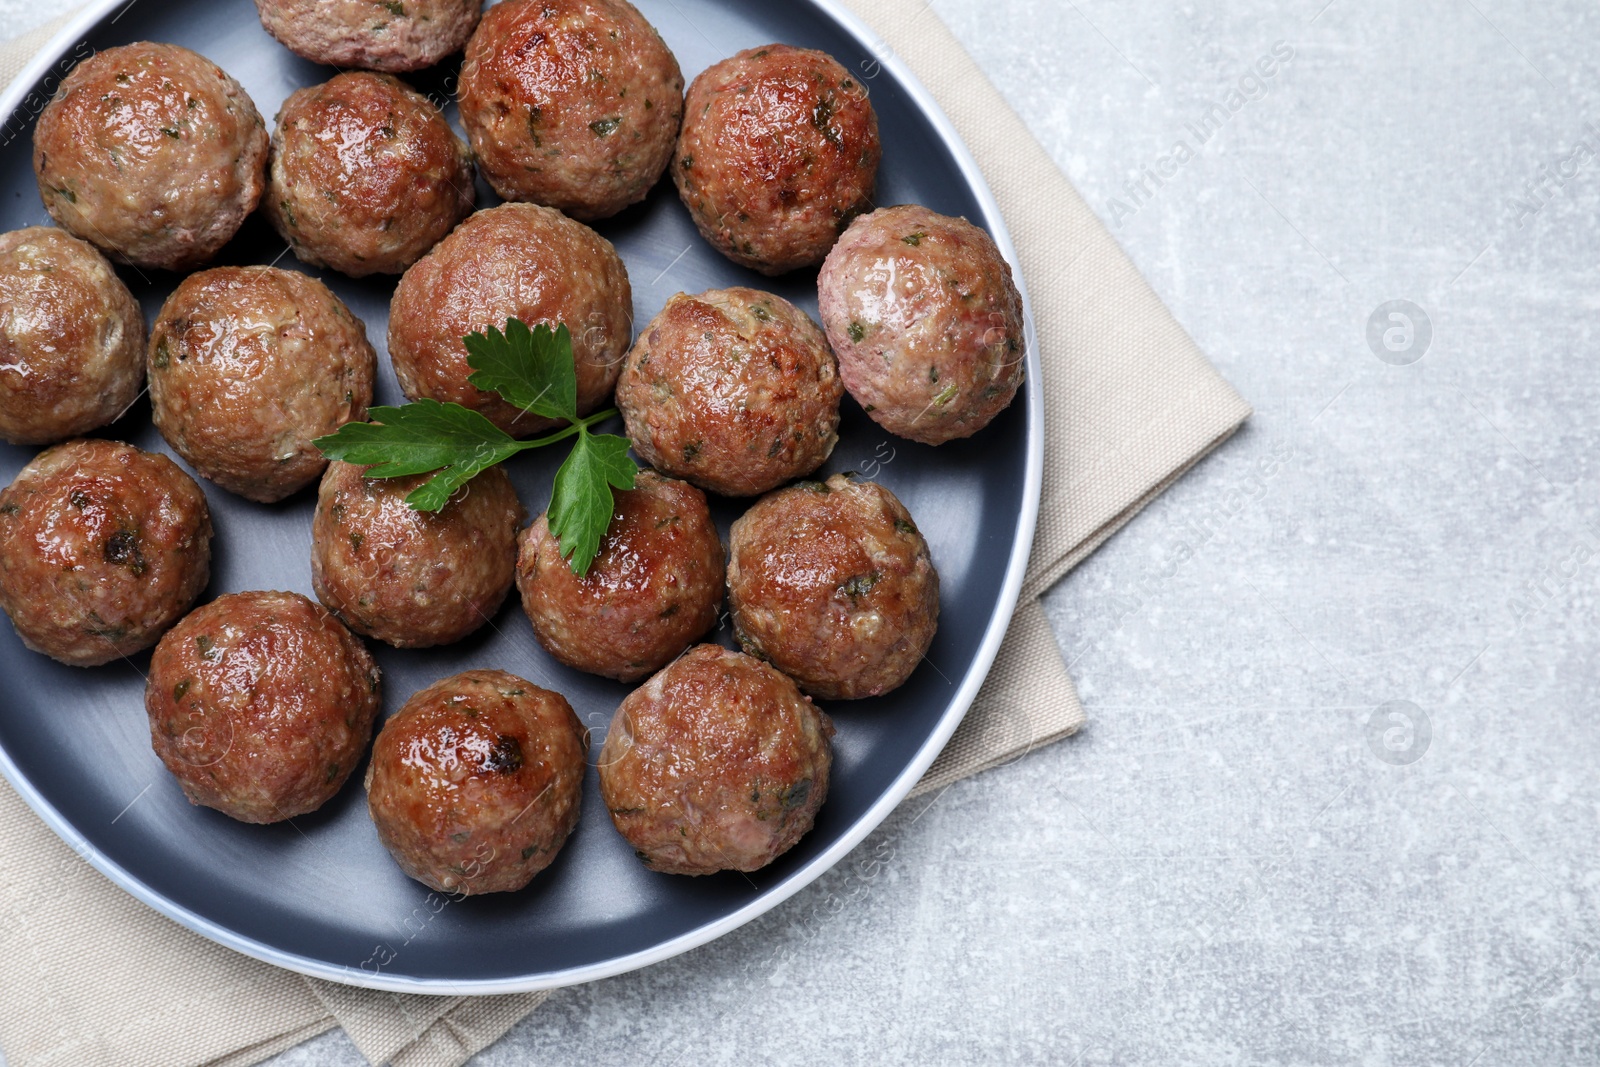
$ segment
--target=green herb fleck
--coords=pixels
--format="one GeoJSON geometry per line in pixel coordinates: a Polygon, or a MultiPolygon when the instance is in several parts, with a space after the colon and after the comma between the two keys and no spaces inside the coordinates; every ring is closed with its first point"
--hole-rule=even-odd
{"type": "Polygon", "coordinates": [[[914,247],[918,247],[923,239],[927,236],[925,232],[918,231],[908,235],[902,238],[904,244],[914,247]]]}
{"type": "Polygon", "coordinates": [[[832,126],[832,122],[835,112],[835,106],[831,97],[823,97],[814,107],[811,119],[813,126],[832,144],[837,145],[841,143],[839,134],[832,126]]]}
{"type": "Polygon", "coordinates": [[[128,530],[119,530],[108,538],[104,546],[103,556],[106,563],[116,566],[125,566],[136,576],[143,575],[147,566],[143,556],[138,536],[135,532],[128,530]]]}
{"type": "Polygon", "coordinates": [[[499,735],[484,762],[484,769],[501,774],[511,774],[523,767],[524,759],[521,746],[517,738],[509,735],[499,735]]]}
{"type": "Polygon", "coordinates": [[[389,13],[397,17],[404,17],[406,13],[404,5],[396,0],[382,0],[381,5],[389,11],[389,13]]]}
{"type": "Polygon", "coordinates": [[[187,677],[175,685],[172,692],[172,698],[174,703],[181,702],[186,695],[191,690],[193,680],[187,677]]]}
{"type": "Polygon", "coordinates": [[[877,570],[865,575],[858,575],[850,578],[839,587],[840,591],[853,600],[869,593],[881,579],[882,575],[877,570]]]}
{"type": "Polygon", "coordinates": [[[897,532],[908,535],[913,535],[917,533],[917,529],[913,522],[903,519],[897,519],[894,522],[894,527],[897,532]]]}
{"type": "Polygon", "coordinates": [[[848,335],[851,341],[858,343],[863,340],[865,333],[865,327],[859,321],[852,321],[847,328],[848,335]]]}
{"type": "Polygon", "coordinates": [[[804,779],[789,788],[783,795],[783,806],[786,811],[795,809],[803,805],[808,798],[812,788],[812,780],[804,779]]]}
{"type": "Polygon", "coordinates": [[[621,117],[612,117],[591,122],[588,126],[596,136],[604,138],[615,132],[621,124],[621,117]]]}
{"type": "Polygon", "coordinates": [[[168,339],[163,336],[157,343],[151,360],[152,366],[157,369],[165,369],[169,366],[170,358],[168,339]]]}
{"type": "Polygon", "coordinates": [[[211,661],[217,658],[212,655],[214,647],[213,639],[208,635],[200,635],[195,638],[195,643],[197,650],[203,659],[211,661]]]}
{"type": "Polygon", "coordinates": [[[951,384],[938,394],[934,399],[934,403],[938,406],[942,407],[946,405],[959,394],[959,389],[957,385],[951,384]]]}

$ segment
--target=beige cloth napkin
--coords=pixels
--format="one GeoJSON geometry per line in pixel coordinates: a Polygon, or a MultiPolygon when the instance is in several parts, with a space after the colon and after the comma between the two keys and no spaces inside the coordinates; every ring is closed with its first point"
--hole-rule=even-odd
{"type": "MultiPolygon", "coordinates": [[[[1045,371],[1046,465],[1038,535],[1020,606],[991,674],[965,721],[916,789],[926,793],[1076,732],[1085,718],[1037,597],[1243,422],[1250,408],[1214,371],[1104,228],[924,0],[846,0],[912,68],[939,101],[982,165],[1013,233],[1031,295],[1045,371]]],[[[476,998],[384,994],[303,978],[226,950],[178,926],[111,885],[67,848],[0,781],[0,1043],[13,1067],[128,1065],[249,1065],[338,1024],[370,1061],[404,1067],[453,1067],[494,1041],[544,1000],[545,993],[476,998]]],[[[52,25],[0,48],[0,82],[8,82],[49,38],[52,25]]]]}

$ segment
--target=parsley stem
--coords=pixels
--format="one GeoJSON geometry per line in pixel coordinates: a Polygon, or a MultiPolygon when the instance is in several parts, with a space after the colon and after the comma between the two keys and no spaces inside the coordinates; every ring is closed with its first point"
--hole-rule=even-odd
{"type": "Polygon", "coordinates": [[[592,425],[605,420],[618,414],[618,409],[612,407],[582,418],[557,431],[542,437],[525,440],[517,443],[517,449],[521,451],[546,446],[584,432],[592,425]]]}

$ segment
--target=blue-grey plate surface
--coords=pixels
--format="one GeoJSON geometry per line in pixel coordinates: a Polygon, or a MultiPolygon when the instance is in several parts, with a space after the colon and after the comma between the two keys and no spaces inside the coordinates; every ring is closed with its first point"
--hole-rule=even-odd
{"type": "MultiPolygon", "coordinates": [[[[944,591],[940,629],[926,660],[904,687],[882,698],[825,705],[838,726],[833,788],[812,833],[770,867],[754,874],[685,878],[647,872],[610,825],[590,771],[580,825],[554,864],[522,892],[447,902],[404,876],[379,844],[365,809],[360,770],[321,811],[285,824],[251,827],[189,804],[151,751],[141,694],[149,654],[93,670],[70,669],[26,650],[9,626],[0,626],[0,768],[29,803],[68,843],[124,888],[190,928],[243,952],[308,974],[377,988],[454,994],[505,992],[570,984],[640,967],[716,937],[780,902],[839,860],[892,810],[951,736],[993,660],[1018,593],[1038,509],[1042,426],[1037,353],[1030,328],[1028,384],[1009,410],[975,438],[932,449],[888,436],[846,397],[840,443],[825,471],[854,470],[884,482],[908,505],[930,542],[944,591]]],[[[985,225],[1015,262],[1000,215],[969,154],[931,99],[878,37],[836,5],[822,0],[635,0],[677,54],[687,77],[741,48],[777,41],[826,50],[863,79],[879,113],[884,148],[878,203],[914,202],[985,225]]],[[[0,230],[47,223],[29,162],[33,116],[76,56],[141,39],[180,43],[209,56],[241,81],[269,122],[288,93],[334,73],[291,55],[262,30],[250,0],[138,3],[104,0],[66,29],[0,100],[0,230]]],[[[617,245],[631,272],[637,324],[649,320],[673,293],[739,284],[771,289],[816,314],[815,271],[773,281],[732,266],[699,238],[668,179],[644,203],[596,227],[617,245]]],[[[421,652],[374,648],[384,672],[384,712],[443,675],[481,666],[507,669],[566,695],[599,743],[626,687],[566,669],[540,650],[513,596],[483,631],[457,646],[421,652]]],[[[204,482],[218,530],[210,597],[233,590],[289,589],[308,594],[312,490],[277,506],[255,506],[204,482]]],[[[363,320],[382,354],[393,279],[354,280],[302,266],[258,215],[223,252],[219,263],[276,263],[321,276],[363,320]]],[[[542,511],[558,455],[513,460],[512,475],[530,512],[542,511]]],[[[167,452],[142,401],[102,435],[167,452]]],[[[120,268],[151,320],[177,277],[120,268]]],[[[450,62],[410,79],[443,103],[452,97],[450,62]]],[[[10,481],[35,452],[0,445],[0,483],[10,481]]],[[[384,357],[377,392],[382,403],[402,399],[384,357]]],[[[724,532],[740,506],[724,501],[714,508],[724,532]]],[[[479,207],[496,202],[480,180],[479,207]]]]}

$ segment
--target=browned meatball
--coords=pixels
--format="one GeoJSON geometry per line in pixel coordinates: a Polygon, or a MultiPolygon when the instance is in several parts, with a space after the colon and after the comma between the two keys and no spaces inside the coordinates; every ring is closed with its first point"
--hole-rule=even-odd
{"type": "Polygon", "coordinates": [[[153,748],[191,801],[247,823],[273,823],[317,810],[338,792],[362,758],[379,708],[379,671],[363,644],[326,611],[299,594],[288,592],[247,592],[225,595],[189,614],[162,639],[152,658],[145,699],[153,748]]]}
{"type": "Polygon", "coordinates": [[[385,71],[410,71],[429,66],[463,47],[481,15],[482,0],[255,0],[264,28],[294,53],[313,62],[344,68],[361,68],[385,71]]]}
{"type": "Polygon", "coordinates": [[[712,290],[697,296],[675,295],[643,331],[625,363],[615,394],[629,437],[640,456],[657,468],[728,497],[754,495],[815,470],[827,459],[836,443],[842,388],[835,359],[821,331],[806,314],[778,296],[752,289],[712,290]]]}
{"type": "Polygon", "coordinates": [[[564,697],[501,670],[472,670],[442,680],[415,694],[384,726],[376,740],[366,780],[370,813],[381,841],[407,875],[438,891],[471,895],[519,890],[553,861],[578,821],[589,736],[564,697]]]}
{"type": "Polygon", "coordinates": [[[713,246],[736,262],[772,276],[820,262],[852,218],[870,207],[881,151],[876,116],[865,90],[836,60],[821,52],[778,45],[744,50],[704,70],[689,87],[682,131],[672,163],[674,181],[699,230],[713,246]]]}
{"type": "Polygon", "coordinates": [[[577,398],[580,415],[597,410],[609,399],[631,338],[632,296],[626,268],[609,241],[553,209],[530,204],[506,204],[474,214],[402,276],[392,301],[388,339],[389,354],[402,390],[413,400],[425,397],[459,403],[480,412],[508,432],[522,437],[554,426],[552,420],[527,413],[472,385],[463,336],[492,327],[502,328],[510,317],[529,325],[565,323],[571,333],[577,376],[577,398]]]}
{"type": "Polygon", "coordinates": [[[543,514],[522,534],[517,575],[523,605],[541,643],[557,659],[571,667],[631,683],[662,667],[715,625],[722,596],[724,552],[703,493],[689,484],[642,470],[633,490],[617,492],[613,517],[586,576],[575,576],[543,514]]]}
{"type": "Polygon", "coordinates": [[[361,72],[339,75],[324,84],[298,90],[282,105],[274,134],[265,209],[269,219],[302,261],[358,277],[376,273],[400,274],[472,212],[474,197],[471,155],[434,104],[393,76],[361,72]]]}
{"type": "Polygon", "coordinates": [[[267,503],[279,500],[315,481],[327,462],[312,442],[348,422],[364,420],[372,395],[376,358],[362,324],[324,284],[300,273],[268,267],[222,267],[191,275],[169,296],[153,328],[149,351],[149,383],[155,425],[173,448],[203,476],[246,498],[267,503]]]}
{"type": "Polygon", "coordinates": [[[663,173],[672,154],[683,112],[683,79],[677,61],[653,26],[627,0],[506,0],[491,8],[468,44],[461,73],[459,100],[462,121],[488,181],[503,198],[547,204],[585,221],[607,217],[644,198],[663,173]]]}
{"type": "Polygon", "coordinates": [[[976,433],[1010,404],[1023,378],[1026,346],[1022,302],[1008,266],[989,234],[963,219],[943,216],[917,205],[886,208],[857,218],[830,253],[819,276],[819,303],[828,338],[838,356],[845,386],[873,420],[891,432],[932,446],[976,433]]]}
{"type": "Polygon", "coordinates": [[[144,379],[144,324],[139,305],[102,255],[92,246],[54,227],[31,227],[0,235],[0,438],[15,444],[45,444],[111,424],[138,396],[144,379]]]}
{"type": "Polygon", "coordinates": [[[149,647],[187,611],[209,581],[212,526],[205,496],[192,478],[164,456],[103,440],[73,440],[40,453],[0,495],[0,602],[26,646],[71,666],[96,666],[149,647]]]}
{"type": "Polygon", "coordinates": [[[268,137],[260,115],[241,85],[206,58],[177,45],[142,42],[96,52],[78,64],[40,115],[34,134],[33,163],[44,204],[60,226],[104,249],[116,259],[141,266],[183,270],[207,261],[231,238],[256,205],[263,189],[268,137]]]}
{"type": "Polygon", "coordinates": [[[699,875],[725,870],[754,871],[769,864],[808,832],[827,795],[832,759],[833,724],[784,674],[747,655],[708,644],[693,648],[628,696],[615,713],[599,759],[600,790],[615,826],[649,868],[665,873],[699,875]]]}
{"type": "Polygon", "coordinates": [[[515,575],[518,529],[527,516],[504,469],[494,467],[477,476],[436,513],[413,510],[404,499],[432,475],[386,479],[364,478],[362,467],[334,461],[322,479],[313,525],[312,576],[317,597],[356,631],[399,647],[421,647],[452,643],[466,637],[491,619],[511,588],[515,575]]]}
{"type": "Polygon", "coordinates": [[[926,542],[901,502],[885,487],[836,474],[825,483],[805,483],[766,496],[734,523],[730,535],[728,588],[736,634],[743,647],[796,679],[807,692],[825,699],[850,699],[880,695],[899,687],[912,673],[928,649],[937,628],[939,583],[926,542]]]}

